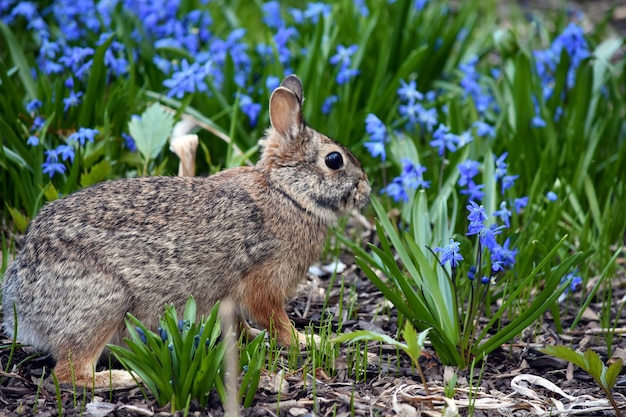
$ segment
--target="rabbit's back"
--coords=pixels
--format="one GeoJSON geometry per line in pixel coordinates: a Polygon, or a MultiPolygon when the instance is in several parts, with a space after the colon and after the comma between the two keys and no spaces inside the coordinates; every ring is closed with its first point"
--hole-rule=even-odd
{"type": "MultiPolygon", "coordinates": [[[[299,210],[282,200],[263,183],[263,177],[253,168],[238,168],[207,178],[161,177],[121,180],[99,184],[47,205],[30,226],[23,249],[7,272],[4,285],[5,328],[11,334],[12,320],[6,316],[15,302],[21,326],[30,326],[30,322],[38,322],[41,328],[54,327],[49,323],[69,320],[82,321],[85,310],[98,311],[107,316],[111,297],[124,297],[112,304],[117,308],[124,306],[121,317],[128,311],[154,327],[165,302],[181,307],[191,293],[195,296],[201,309],[208,309],[219,299],[240,297],[238,284],[251,270],[267,264],[280,265],[280,258],[296,270],[288,275],[297,281],[322,245],[325,233],[309,233],[306,221],[295,224],[291,221],[290,233],[283,233],[284,226],[294,215],[290,210],[299,210]],[[301,246],[313,245],[310,255],[291,261],[289,251],[294,249],[303,235],[319,237],[303,242],[301,246]]],[[[38,340],[20,338],[24,341],[39,346],[38,340]]],[[[287,281],[283,286],[295,286],[287,281]]]]}

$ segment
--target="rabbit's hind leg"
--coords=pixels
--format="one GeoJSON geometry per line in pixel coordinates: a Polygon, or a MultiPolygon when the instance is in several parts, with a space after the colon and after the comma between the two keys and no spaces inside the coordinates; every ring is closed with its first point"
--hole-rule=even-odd
{"type": "Polygon", "coordinates": [[[71,274],[72,278],[64,281],[66,291],[75,302],[65,307],[58,306],[55,323],[51,325],[56,329],[50,336],[49,343],[50,350],[57,362],[54,370],[59,381],[68,384],[102,388],[110,387],[119,388],[137,385],[131,376],[127,371],[118,370],[95,372],[95,367],[105,348],[107,343],[119,343],[122,339],[125,314],[131,309],[132,297],[128,296],[130,289],[120,285],[121,280],[117,277],[103,272],[86,271],[71,274]]]}
{"type": "Polygon", "coordinates": [[[122,370],[108,370],[97,372],[95,371],[97,363],[106,345],[118,330],[117,323],[110,323],[108,328],[101,328],[96,332],[92,332],[92,337],[79,345],[72,343],[63,344],[54,350],[53,355],[57,359],[54,371],[59,382],[71,386],[79,386],[99,388],[124,388],[131,387],[137,384],[129,372],[122,370]]]}

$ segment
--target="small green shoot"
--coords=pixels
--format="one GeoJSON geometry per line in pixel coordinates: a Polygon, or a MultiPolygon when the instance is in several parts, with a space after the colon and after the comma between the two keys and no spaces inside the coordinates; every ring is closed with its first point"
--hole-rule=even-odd
{"type": "MultiPolygon", "coordinates": [[[[110,344],[110,349],[124,367],[138,376],[154,396],[160,406],[170,403],[172,413],[185,409],[191,399],[196,399],[202,406],[206,406],[211,391],[215,389],[223,402],[227,399],[223,379],[224,374],[223,361],[226,351],[225,341],[220,338],[221,330],[218,310],[219,304],[215,305],[207,318],[196,322],[196,303],[191,296],[185,307],[183,317],[179,319],[173,306],[167,306],[157,333],[150,331],[134,317],[129,314],[126,324],[131,338],[127,339],[128,349],[110,344]]],[[[239,391],[239,397],[245,396],[245,405],[250,405],[259,380],[261,367],[265,364],[265,350],[261,346],[265,334],[261,332],[241,353],[241,365],[246,373],[239,391]]]]}
{"type": "Polygon", "coordinates": [[[415,329],[407,319],[402,335],[406,343],[400,342],[386,335],[380,333],[368,331],[357,331],[349,333],[345,333],[334,338],[333,341],[336,343],[368,341],[378,341],[399,348],[408,355],[418,372],[428,396],[430,394],[423,371],[418,361],[424,346],[425,341],[430,329],[417,333],[415,329]]]}
{"type": "Polygon", "coordinates": [[[540,351],[551,356],[565,360],[579,367],[586,372],[591,375],[598,385],[605,393],[616,413],[618,417],[623,416],[616,401],[611,392],[617,381],[617,378],[623,367],[622,360],[618,359],[613,363],[607,367],[602,361],[598,354],[589,348],[584,353],[577,351],[565,346],[547,346],[540,351]]]}
{"type": "Polygon", "coordinates": [[[444,388],[444,397],[453,399],[457,391],[458,374],[459,373],[455,370],[451,377],[446,381],[444,388]]]}
{"type": "Polygon", "coordinates": [[[57,402],[57,406],[58,416],[61,417],[63,416],[63,406],[62,401],[61,388],[57,377],[53,370],[52,372],[52,377],[55,388],[55,393],[57,402]]]}

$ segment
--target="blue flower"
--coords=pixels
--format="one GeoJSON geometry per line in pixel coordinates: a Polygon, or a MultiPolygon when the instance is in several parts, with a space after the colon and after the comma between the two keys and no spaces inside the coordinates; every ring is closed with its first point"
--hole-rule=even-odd
{"type": "Polygon", "coordinates": [[[438,116],[436,108],[428,108],[430,109],[425,109],[418,115],[418,119],[421,125],[425,127],[427,131],[432,132],[434,128],[438,123],[438,116]]]}
{"type": "Polygon", "coordinates": [[[358,49],[358,45],[354,44],[352,46],[346,47],[342,45],[338,45],[336,48],[336,54],[331,57],[329,61],[331,64],[337,66],[339,63],[342,68],[350,66],[351,62],[351,57],[355,54],[358,49]]]}
{"type": "Polygon", "coordinates": [[[346,68],[348,67],[342,67],[337,74],[336,80],[339,85],[341,85],[345,84],[355,77],[360,73],[360,71],[356,69],[346,68]]]}
{"type": "Polygon", "coordinates": [[[165,74],[169,74],[171,70],[172,66],[172,64],[169,60],[162,57],[156,54],[153,58],[153,62],[159,70],[165,74]]]}
{"type": "Polygon", "coordinates": [[[404,201],[402,202],[407,202],[409,198],[407,194],[403,185],[402,178],[397,176],[393,181],[381,190],[381,194],[383,193],[388,195],[393,198],[395,202],[404,201]]]}
{"type": "Polygon", "coordinates": [[[504,195],[504,191],[510,188],[514,185],[515,180],[520,176],[518,175],[506,175],[502,177],[501,186],[501,191],[504,195]]]}
{"type": "Polygon", "coordinates": [[[423,10],[426,5],[428,4],[429,0],[415,0],[414,5],[415,9],[419,11],[423,10]]]}
{"type": "Polygon", "coordinates": [[[487,220],[487,216],[485,213],[484,207],[481,204],[480,206],[476,203],[474,201],[470,201],[466,207],[470,213],[467,218],[470,222],[467,235],[471,235],[478,234],[484,229],[484,221],[487,220]]]}
{"type": "Polygon", "coordinates": [[[164,342],[168,340],[168,334],[166,330],[161,326],[158,327],[158,332],[160,336],[162,341],[164,342]]]}
{"type": "Polygon", "coordinates": [[[39,109],[42,105],[41,101],[35,98],[27,103],[25,107],[26,107],[27,112],[32,113],[39,109]]]}
{"type": "Polygon", "coordinates": [[[280,80],[278,77],[272,76],[268,76],[265,83],[268,91],[272,91],[277,88],[280,84],[280,80]]]}
{"type": "Polygon", "coordinates": [[[49,150],[45,152],[46,156],[46,161],[42,165],[42,172],[52,178],[56,173],[63,174],[65,173],[66,167],[62,163],[58,162],[58,156],[56,150],[49,150]]]}
{"type": "Polygon", "coordinates": [[[142,343],[147,344],[147,339],[145,333],[143,329],[139,327],[135,327],[135,329],[142,343]]]}
{"type": "Polygon", "coordinates": [[[366,116],[366,124],[365,131],[370,135],[371,139],[375,141],[386,142],[388,137],[387,129],[382,121],[374,114],[371,113],[366,116]]]}
{"type": "Polygon", "coordinates": [[[180,70],[174,73],[170,79],[166,79],[163,83],[164,86],[170,89],[167,94],[168,98],[174,96],[179,99],[182,99],[186,93],[204,92],[208,90],[208,87],[205,81],[211,64],[210,62],[202,66],[197,62],[190,65],[186,59],[182,59],[180,70]]]}
{"type": "Polygon", "coordinates": [[[365,2],[365,0],[354,0],[354,6],[358,9],[361,16],[364,17],[368,17],[370,13],[368,8],[365,2]]]}
{"type": "Polygon", "coordinates": [[[449,132],[450,128],[442,124],[441,123],[433,135],[434,140],[430,141],[430,145],[434,147],[438,148],[438,152],[439,156],[443,156],[446,149],[452,152],[456,151],[459,140],[458,136],[449,132]]]}
{"type": "Polygon", "coordinates": [[[331,5],[319,2],[313,2],[308,4],[306,9],[303,13],[303,19],[309,19],[313,24],[317,25],[320,15],[327,19],[333,9],[331,5]]]}
{"type": "Polygon", "coordinates": [[[545,121],[542,119],[540,115],[537,114],[532,118],[531,123],[531,127],[536,128],[542,128],[546,126],[547,125],[545,121]]]}
{"type": "Polygon", "coordinates": [[[562,278],[561,280],[561,284],[571,279],[570,285],[565,289],[565,293],[578,291],[581,288],[583,280],[582,279],[578,274],[577,276],[577,271],[576,271],[569,273],[562,278]]]}
{"type": "Polygon", "coordinates": [[[288,67],[290,62],[291,55],[291,51],[287,45],[288,41],[298,36],[299,34],[297,30],[293,27],[286,27],[278,29],[274,36],[273,40],[277,50],[280,62],[286,67],[288,67]]]}
{"type": "Polygon", "coordinates": [[[473,137],[470,130],[467,130],[458,135],[458,148],[460,148],[472,142],[473,142],[473,137]]]}
{"type": "Polygon", "coordinates": [[[500,210],[493,212],[493,216],[498,217],[499,217],[507,228],[511,227],[510,226],[510,223],[511,211],[507,209],[507,205],[505,201],[503,201],[500,205],[500,210]]]}
{"type": "Polygon", "coordinates": [[[63,145],[58,145],[55,151],[56,151],[57,155],[59,156],[65,161],[69,160],[71,164],[73,161],[75,156],[75,152],[73,147],[68,145],[62,144],[63,145]]]}
{"type": "Polygon", "coordinates": [[[460,175],[457,183],[462,187],[467,187],[460,190],[461,194],[468,195],[469,200],[474,201],[481,201],[484,195],[483,190],[484,186],[483,184],[477,185],[472,179],[479,173],[480,163],[469,159],[457,165],[460,175]]]}
{"type": "Polygon", "coordinates": [[[516,213],[519,214],[523,208],[525,208],[528,204],[529,199],[528,195],[523,197],[517,198],[514,199],[514,204],[516,213]]]}
{"type": "Polygon", "coordinates": [[[477,111],[481,114],[485,113],[494,101],[493,97],[485,92],[480,84],[480,75],[476,68],[478,61],[478,56],[473,56],[465,63],[460,65],[459,68],[463,74],[460,84],[464,91],[464,96],[472,99],[477,111]]]}
{"type": "Polygon", "coordinates": [[[270,28],[276,29],[284,26],[284,21],[281,16],[280,3],[277,1],[270,1],[262,5],[263,17],[263,22],[270,28]]]}
{"type": "Polygon", "coordinates": [[[469,181],[466,188],[460,190],[460,194],[467,195],[469,200],[482,201],[484,194],[483,189],[485,184],[476,184],[472,181],[469,181]]]}
{"type": "Polygon", "coordinates": [[[410,103],[414,103],[414,102],[423,100],[424,96],[421,92],[417,91],[416,82],[414,79],[407,84],[404,80],[400,80],[401,86],[397,91],[397,93],[400,99],[410,103]]]}
{"type": "Polygon", "coordinates": [[[81,47],[75,46],[73,47],[69,47],[65,50],[65,54],[59,60],[60,63],[65,65],[66,68],[73,71],[79,78],[83,78],[79,74],[85,71],[84,65],[88,62],[92,61],[86,61],[87,58],[92,56],[95,52],[93,48],[87,47],[81,47]]]}
{"type": "Polygon", "coordinates": [[[506,157],[508,156],[508,152],[504,152],[501,156],[496,159],[495,164],[496,165],[494,174],[496,181],[503,177],[507,174],[508,165],[505,161],[506,157]]]}
{"type": "Polygon", "coordinates": [[[403,117],[408,119],[409,123],[415,124],[420,122],[420,116],[425,110],[423,106],[419,103],[410,100],[407,104],[400,104],[398,108],[398,113],[403,117]]]}
{"type": "Polygon", "coordinates": [[[27,144],[31,146],[36,146],[39,144],[39,140],[37,136],[31,135],[27,140],[27,144]]]}
{"type": "Polygon", "coordinates": [[[458,185],[465,186],[471,182],[474,176],[475,176],[479,173],[480,163],[477,161],[475,161],[468,159],[463,162],[457,165],[457,168],[460,174],[458,181],[458,185]]]}
{"type": "Polygon", "coordinates": [[[382,161],[386,161],[385,143],[387,143],[389,135],[385,126],[381,120],[376,115],[369,113],[366,118],[366,125],[365,129],[371,140],[369,142],[365,142],[364,146],[365,146],[373,157],[381,156],[382,161]]]}
{"type": "Polygon", "coordinates": [[[262,108],[260,104],[253,102],[250,96],[241,93],[239,101],[239,106],[243,113],[247,115],[249,119],[251,126],[255,126],[257,122],[259,114],[262,108]]]}
{"type": "Polygon", "coordinates": [[[494,127],[487,123],[479,120],[475,122],[474,123],[473,125],[476,129],[476,134],[480,137],[484,137],[495,138],[495,131],[494,127]]]}
{"type": "Polygon", "coordinates": [[[45,124],[45,120],[44,118],[40,116],[36,116],[33,120],[33,123],[30,129],[31,132],[33,132],[43,128],[44,124],[45,124]]]}
{"type": "Polygon", "coordinates": [[[416,190],[421,187],[425,189],[430,187],[430,181],[424,181],[423,176],[427,169],[419,164],[414,164],[410,159],[406,158],[402,158],[400,161],[402,165],[402,172],[400,177],[402,185],[406,189],[416,190]]]}
{"type": "Polygon", "coordinates": [[[78,92],[70,91],[70,93],[69,97],[63,99],[64,105],[64,111],[68,111],[69,108],[78,106],[81,102],[81,97],[83,94],[82,92],[78,92]]]}
{"type": "Polygon", "coordinates": [[[336,95],[331,95],[325,99],[322,105],[322,114],[329,114],[331,110],[333,105],[337,102],[338,98],[336,95]]]}
{"type": "Polygon", "coordinates": [[[351,64],[351,58],[358,49],[358,45],[353,45],[346,47],[342,45],[338,45],[336,49],[336,54],[331,57],[329,61],[333,66],[339,66],[339,70],[337,74],[337,83],[341,85],[347,83],[352,78],[359,74],[359,70],[349,68],[351,64]]]}
{"type": "Polygon", "coordinates": [[[83,147],[87,141],[94,143],[95,135],[99,134],[99,131],[95,129],[81,127],[77,132],[75,132],[68,137],[68,141],[70,142],[74,141],[78,142],[83,147]]]}
{"type": "Polygon", "coordinates": [[[37,5],[33,2],[27,1],[19,1],[14,7],[11,12],[10,17],[14,18],[17,16],[21,16],[27,21],[32,20],[38,17],[37,5]]]}
{"type": "Polygon", "coordinates": [[[474,281],[475,277],[475,274],[477,270],[475,265],[471,265],[469,269],[467,274],[470,281],[474,281]]]}
{"type": "Polygon", "coordinates": [[[507,238],[502,246],[496,244],[490,247],[491,259],[492,264],[491,268],[494,273],[508,269],[512,268],[516,262],[515,258],[517,254],[517,249],[509,249],[510,241],[511,240],[507,238]]]}
{"type": "Polygon", "coordinates": [[[549,201],[552,202],[556,201],[558,198],[557,194],[552,191],[548,191],[550,192],[547,192],[546,196],[549,201]]]}
{"type": "Polygon", "coordinates": [[[455,241],[450,237],[449,244],[443,247],[437,247],[433,250],[436,252],[441,252],[441,257],[440,262],[442,266],[449,261],[451,268],[456,268],[459,262],[464,259],[460,253],[460,243],[455,241]]]}
{"type": "Polygon", "coordinates": [[[130,135],[122,131],[121,135],[125,142],[125,145],[127,149],[131,152],[135,152],[137,149],[135,141],[130,135]]]}
{"type": "Polygon", "coordinates": [[[496,235],[501,234],[505,226],[497,226],[493,223],[490,227],[485,227],[480,231],[479,238],[481,245],[491,251],[495,251],[499,246],[496,240],[496,235]]]}

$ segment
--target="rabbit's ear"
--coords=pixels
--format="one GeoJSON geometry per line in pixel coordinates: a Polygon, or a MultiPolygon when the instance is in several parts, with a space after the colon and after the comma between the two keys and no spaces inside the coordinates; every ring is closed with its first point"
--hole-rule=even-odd
{"type": "Polygon", "coordinates": [[[303,92],[301,80],[294,74],[291,74],[282,81],[281,86],[286,88],[292,91],[295,94],[301,106],[303,102],[303,92]]]}
{"type": "MultiPolygon", "coordinates": [[[[301,110],[301,102],[296,92],[284,86],[280,86],[275,89],[270,98],[270,121],[273,128],[282,136],[292,138],[297,136],[301,131],[303,124],[303,118],[301,110]]],[[[288,77],[283,83],[287,82],[288,77]]]]}

